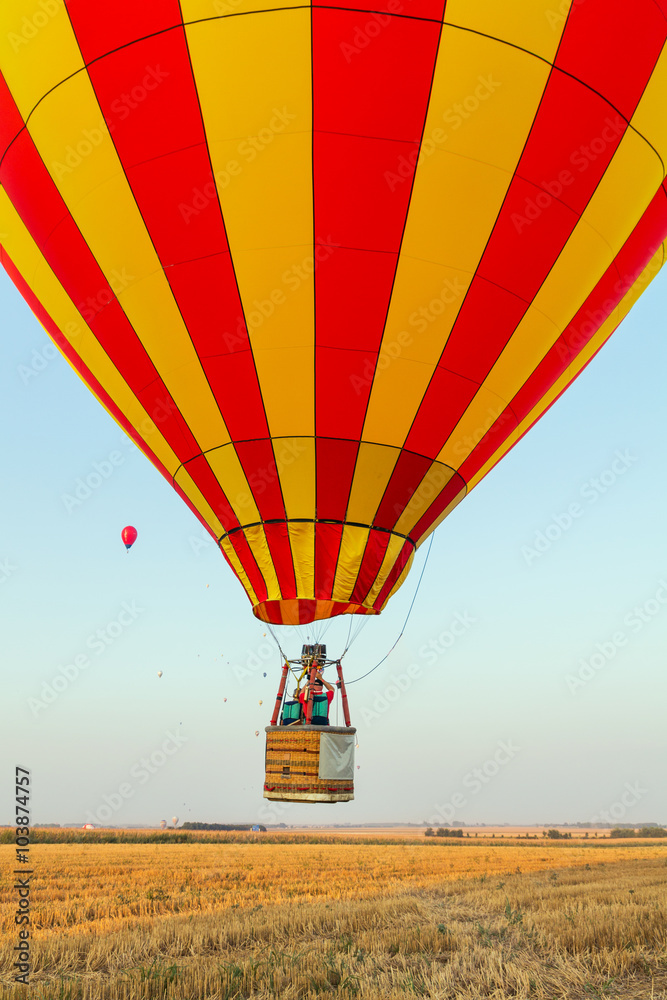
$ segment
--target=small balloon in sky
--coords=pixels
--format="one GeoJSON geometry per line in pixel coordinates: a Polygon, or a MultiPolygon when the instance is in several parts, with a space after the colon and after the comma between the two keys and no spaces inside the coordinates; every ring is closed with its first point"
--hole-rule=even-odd
{"type": "Polygon", "coordinates": [[[161,678],[163,675],[163,671],[159,670],[157,673],[158,678],[161,678]]]}
{"type": "Polygon", "coordinates": [[[262,700],[259,700],[259,704],[260,706],[264,703],[263,702],[262,700]]]}
{"type": "Polygon", "coordinates": [[[265,677],[266,679],[267,674],[265,671],[263,674],[264,679],[265,677]]]}
{"type": "Polygon", "coordinates": [[[132,526],[127,526],[122,529],[121,536],[127,552],[132,546],[137,539],[138,531],[132,526]]]}
{"type": "Polygon", "coordinates": [[[255,735],[256,737],[259,736],[259,731],[255,731],[255,735]]]}
{"type": "Polygon", "coordinates": [[[227,698],[225,698],[227,697],[223,698],[223,702],[227,702],[227,698]]]}

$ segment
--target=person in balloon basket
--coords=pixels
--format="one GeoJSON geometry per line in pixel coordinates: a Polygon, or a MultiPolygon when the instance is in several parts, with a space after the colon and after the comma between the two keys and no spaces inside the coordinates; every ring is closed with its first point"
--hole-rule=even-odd
{"type": "MultiPolygon", "coordinates": [[[[311,720],[311,725],[329,725],[329,709],[335,693],[334,686],[325,680],[321,671],[317,669],[313,682],[313,710],[311,720]],[[326,688],[326,696],[323,689],[326,688]]],[[[299,697],[305,717],[309,691],[310,683],[306,683],[299,697]]]]}

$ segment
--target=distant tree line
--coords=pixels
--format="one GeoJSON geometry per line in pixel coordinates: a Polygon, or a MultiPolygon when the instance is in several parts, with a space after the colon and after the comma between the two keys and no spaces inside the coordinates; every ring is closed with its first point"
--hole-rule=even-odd
{"type": "MultiPolygon", "coordinates": [[[[253,825],[247,824],[225,824],[213,823],[191,822],[184,822],[180,829],[187,830],[218,831],[250,831],[253,825]]],[[[262,825],[258,825],[259,832],[266,832],[266,827],[262,825]]]]}
{"type": "Polygon", "coordinates": [[[439,837],[464,837],[463,829],[446,829],[441,827],[434,831],[433,829],[429,827],[425,831],[425,836],[430,837],[436,836],[439,837]]]}
{"type": "Polygon", "coordinates": [[[667,829],[657,826],[646,826],[636,830],[626,828],[616,827],[610,831],[610,838],[630,838],[635,837],[639,838],[662,837],[667,837],[667,829]]]}

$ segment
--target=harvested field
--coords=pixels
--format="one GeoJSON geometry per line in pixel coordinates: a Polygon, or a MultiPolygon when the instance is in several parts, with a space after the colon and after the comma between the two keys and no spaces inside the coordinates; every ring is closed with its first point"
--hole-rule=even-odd
{"type": "MultiPolygon", "coordinates": [[[[439,998],[667,998],[667,844],[663,841],[586,843],[569,841],[379,843],[295,843],[285,834],[282,843],[234,842],[222,835],[219,840],[182,844],[36,844],[32,850],[32,966],[30,990],[12,984],[15,896],[5,878],[0,896],[0,994],[3,1000],[18,998],[92,1000],[284,998],[347,997],[387,1000],[417,996],[439,998]]],[[[12,847],[0,846],[3,873],[14,868],[12,847]]]]}

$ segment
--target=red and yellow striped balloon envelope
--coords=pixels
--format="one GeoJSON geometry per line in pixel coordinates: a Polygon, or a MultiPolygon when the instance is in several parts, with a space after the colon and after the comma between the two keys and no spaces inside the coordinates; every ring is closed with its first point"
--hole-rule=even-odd
{"type": "Polygon", "coordinates": [[[377,614],[406,577],[414,550],[544,412],[592,358],[660,267],[667,235],[666,0],[387,0],[283,5],[282,0],[7,0],[0,11],[1,260],[66,358],[212,533],[245,588],[258,618],[275,623],[305,622],[342,613],[377,614]]]}

